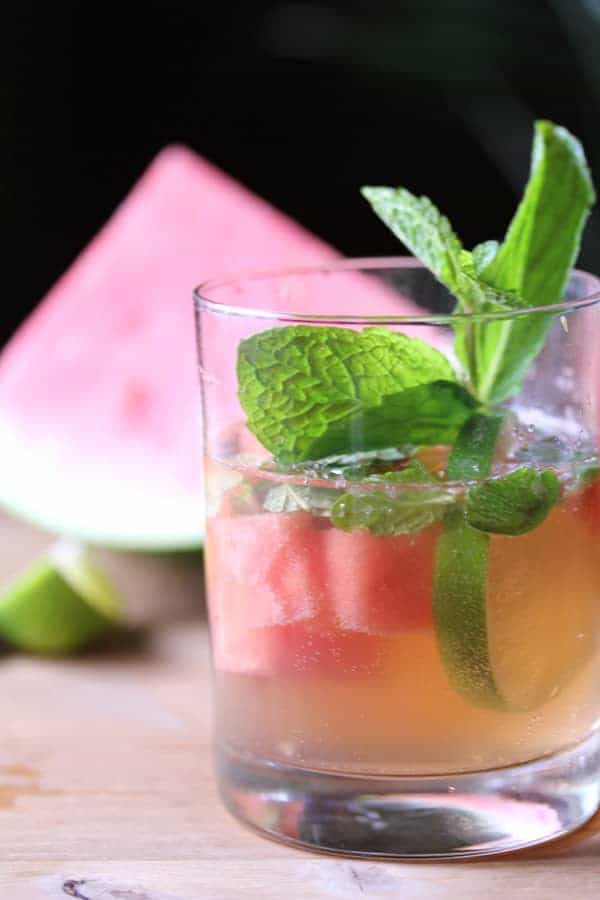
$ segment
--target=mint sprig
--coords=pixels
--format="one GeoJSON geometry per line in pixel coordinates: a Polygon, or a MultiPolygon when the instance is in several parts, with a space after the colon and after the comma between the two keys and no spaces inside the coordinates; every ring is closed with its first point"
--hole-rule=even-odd
{"type": "Polygon", "coordinates": [[[498,289],[479,276],[471,253],[467,252],[447,219],[428,198],[416,196],[404,188],[377,187],[367,186],[360,190],[379,217],[405,245],[455,296],[461,311],[469,313],[478,311],[487,304],[507,309],[511,307],[513,299],[512,292],[498,289]]]}
{"type": "MultiPolygon", "coordinates": [[[[565,129],[546,121],[536,122],[530,177],[524,196],[503,242],[485,265],[480,267],[480,277],[496,290],[513,292],[517,307],[543,307],[559,303],[563,298],[568,278],[579,251],[582,230],[595,199],[595,192],[583,150],[578,140],[565,129]]],[[[482,323],[476,326],[479,333],[481,376],[477,385],[477,396],[485,403],[498,403],[517,392],[528,369],[543,347],[554,318],[536,313],[503,321],[482,323]]]]}
{"type": "Polygon", "coordinates": [[[494,313],[505,318],[494,321],[479,321],[475,318],[455,320],[456,352],[465,367],[473,394],[481,403],[496,404],[517,392],[527,371],[542,348],[553,319],[542,313],[514,316],[515,311],[535,307],[544,307],[561,302],[570,271],[578,253],[582,230],[596,196],[583,150],[578,140],[565,129],[544,120],[536,124],[530,177],[523,199],[501,245],[489,241],[479,245],[470,253],[464,249],[448,220],[427,198],[416,197],[403,188],[367,187],[361,190],[377,214],[402,241],[457,298],[457,312],[474,314],[494,313]]]}

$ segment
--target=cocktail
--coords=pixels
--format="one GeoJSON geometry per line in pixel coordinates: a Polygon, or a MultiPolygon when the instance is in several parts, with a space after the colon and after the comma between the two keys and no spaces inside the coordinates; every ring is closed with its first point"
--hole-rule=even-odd
{"type": "Polygon", "coordinates": [[[460,856],[502,851],[548,839],[577,827],[594,813],[600,801],[600,281],[570,268],[593,190],[577,145],[561,128],[540,124],[530,187],[504,243],[467,253],[428,201],[382,188],[367,192],[373,205],[423,263],[411,258],[341,261],[315,268],[254,275],[204,285],[197,293],[205,419],[207,514],[206,565],[215,677],[216,749],[221,790],[228,807],[241,819],[281,839],[325,850],[379,856],[460,856]],[[527,263],[537,251],[535,234],[560,210],[539,185],[541,160],[548,171],[557,165],[578,213],[549,265],[527,263]],[[540,196],[548,206],[538,222],[540,196]],[[530,209],[537,178],[536,212],[530,209]]]}

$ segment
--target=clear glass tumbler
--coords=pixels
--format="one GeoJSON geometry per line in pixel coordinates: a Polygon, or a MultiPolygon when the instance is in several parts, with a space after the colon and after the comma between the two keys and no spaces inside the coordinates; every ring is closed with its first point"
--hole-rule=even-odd
{"type": "MultiPolygon", "coordinates": [[[[575,271],[562,305],[460,318],[463,340],[485,339],[500,325],[504,342],[540,323],[547,342],[519,381],[517,353],[507,374],[520,386],[494,410],[482,401],[461,425],[462,456],[479,450],[481,418],[498,422],[488,470],[457,473],[446,439],[387,444],[369,415],[341,418],[337,436],[314,440],[315,458],[293,463],[267,449],[250,428],[239,396],[240,345],[257,334],[283,328],[342,329],[362,333],[372,325],[424,341],[460,371],[451,319],[452,298],[430,273],[410,258],[349,261],[204,284],[195,293],[204,412],[206,509],[206,573],[214,670],[216,762],[223,800],[234,816],[277,839],[323,851],[379,857],[464,857],[512,850],[561,836],[583,824],[600,804],[600,281],[575,271]],[[508,499],[528,517],[525,533],[502,533],[476,519],[502,478],[527,471],[508,499]],[[551,486],[552,500],[533,526],[530,507],[541,484],[551,486]]],[[[340,389],[340,403],[358,401],[371,386],[337,360],[321,357],[264,392],[261,377],[271,377],[283,357],[252,345],[259,371],[253,386],[253,431],[260,416],[284,415],[290,392],[304,391],[307,430],[314,427],[323,378],[340,389]]],[[[455,412],[448,395],[448,411],[433,409],[438,436],[442,417],[453,431],[455,412]]],[[[282,447],[297,425],[283,416],[282,447]]],[[[416,414],[426,422],[428,399],[420,398],[416,414]]],[[[384,396],[376,413],[384,418],[393,399],[384,396]]]]}

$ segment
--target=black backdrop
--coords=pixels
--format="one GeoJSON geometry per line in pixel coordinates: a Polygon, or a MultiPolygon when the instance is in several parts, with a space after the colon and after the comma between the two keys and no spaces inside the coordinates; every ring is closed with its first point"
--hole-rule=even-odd
{"type": "MultiPolygon", "coordinates": [[[[20,1],[13,53],[18,85],[18,129],[7,129],[19,149],[19,239],[27,249],[27,262],[3,306],[0,340],[4,340],[95,232],[160,147],[176,139],[190,145],[345,252],[354,256],[397,251],[397,245],[369,212],[356,190],[363,182],[400,183],[430,195],[446,211],[467,243],[501,236],[527,173],[532,120],[543,115],[572,128],[584,141],[600,181],[600,0],[321,0],[220,3],[214,0],[148,0],[144,4],[20,1]]],[[[600,272],[600,232],[597,216],[588,232],[582,264],[600,272]]]]}

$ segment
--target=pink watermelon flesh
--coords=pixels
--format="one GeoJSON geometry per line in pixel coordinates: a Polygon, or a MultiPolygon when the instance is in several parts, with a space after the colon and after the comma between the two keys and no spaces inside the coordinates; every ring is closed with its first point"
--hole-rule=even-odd
{"type": "Polygon", "coordinates": [[[308,513],[222,516],[210,519],[207,526],[207,572],[215,661],[220,670],[260,674],[346,674],[373,671],[385,658],[386,642],[380,639],[431,624],[431,579],[435,534],[433,528],[414,541],[409,538],[381,538],[358,532],[347,535],[308,513]]]}
{"type": "Polygon", "coordinates": [[[322,531],[314,526],[315,518],[309,513],[288,513],[216,518],[208,521],[207,530],[207,573],[210,595],[211,612],[215,623],[222,619],[226,628],[230,622],[239,622],[243,629],[285,624],[314,618],[324,605],[324,584],[322,531]]]}
{"type": "Polygon", "coordinates": [[[432,577],[437,529],[431,528],[412,536],[382,537],[359,531],[348,533],[332,527],[327,535],[326,564],[330,570],[344,573],[343,578],[331,578],[329,582],[331,599],[338,624],[344,629],[388,636],[414,628],[426,627],[432,623],[432,577]]]}
{"type": "Polygon", "coordinates": [[[0,503],[52,530],[76,534],[97,542],[151,549],[190,548],[202,542],[201,457],[199,394],[191,295],[194,286],[212,274],[278,267],[292,262],[313,263],[333,258],[332,249],[189,150],[176,146],[163,150],[106,225],[12,339],[0,357],[0,455],[4,475],[0,482],[0,503]]]}
{"type": "Polygon", "coordinates": [[[212,635],[215,664],[218,671],[248,675],[277,676],[305,676],[350,677],[376,673],[381,670],[389,651],[385,641],[377,637],[360,633],[335,631],[328,627],[322,627],[317,623],[298,622],[289,625],[273,626],[242,631],[234,627],[213,629],[212,635]]]}
{"type": "MultiPolygon", "coordinates": [[[[11,340],[0,357],[0,504],[48,529],[115,546],[161,550],[193,547],[202,543],[201,453],[199,395],[191,296],[194,285],[214,275],[319,263],[337,256],[331,248],[189,150],[176,146],[164,149],[104,227],[11,340]]],[[[364,283],[340,284],[339,307],[347,312],[366,312],[364,283]]],[[[377,313],[397,314],[402,308],[396,296],[376,290],[377,313]]],[[[303,311],[314,312],[309,299],[303,311]]]]}

